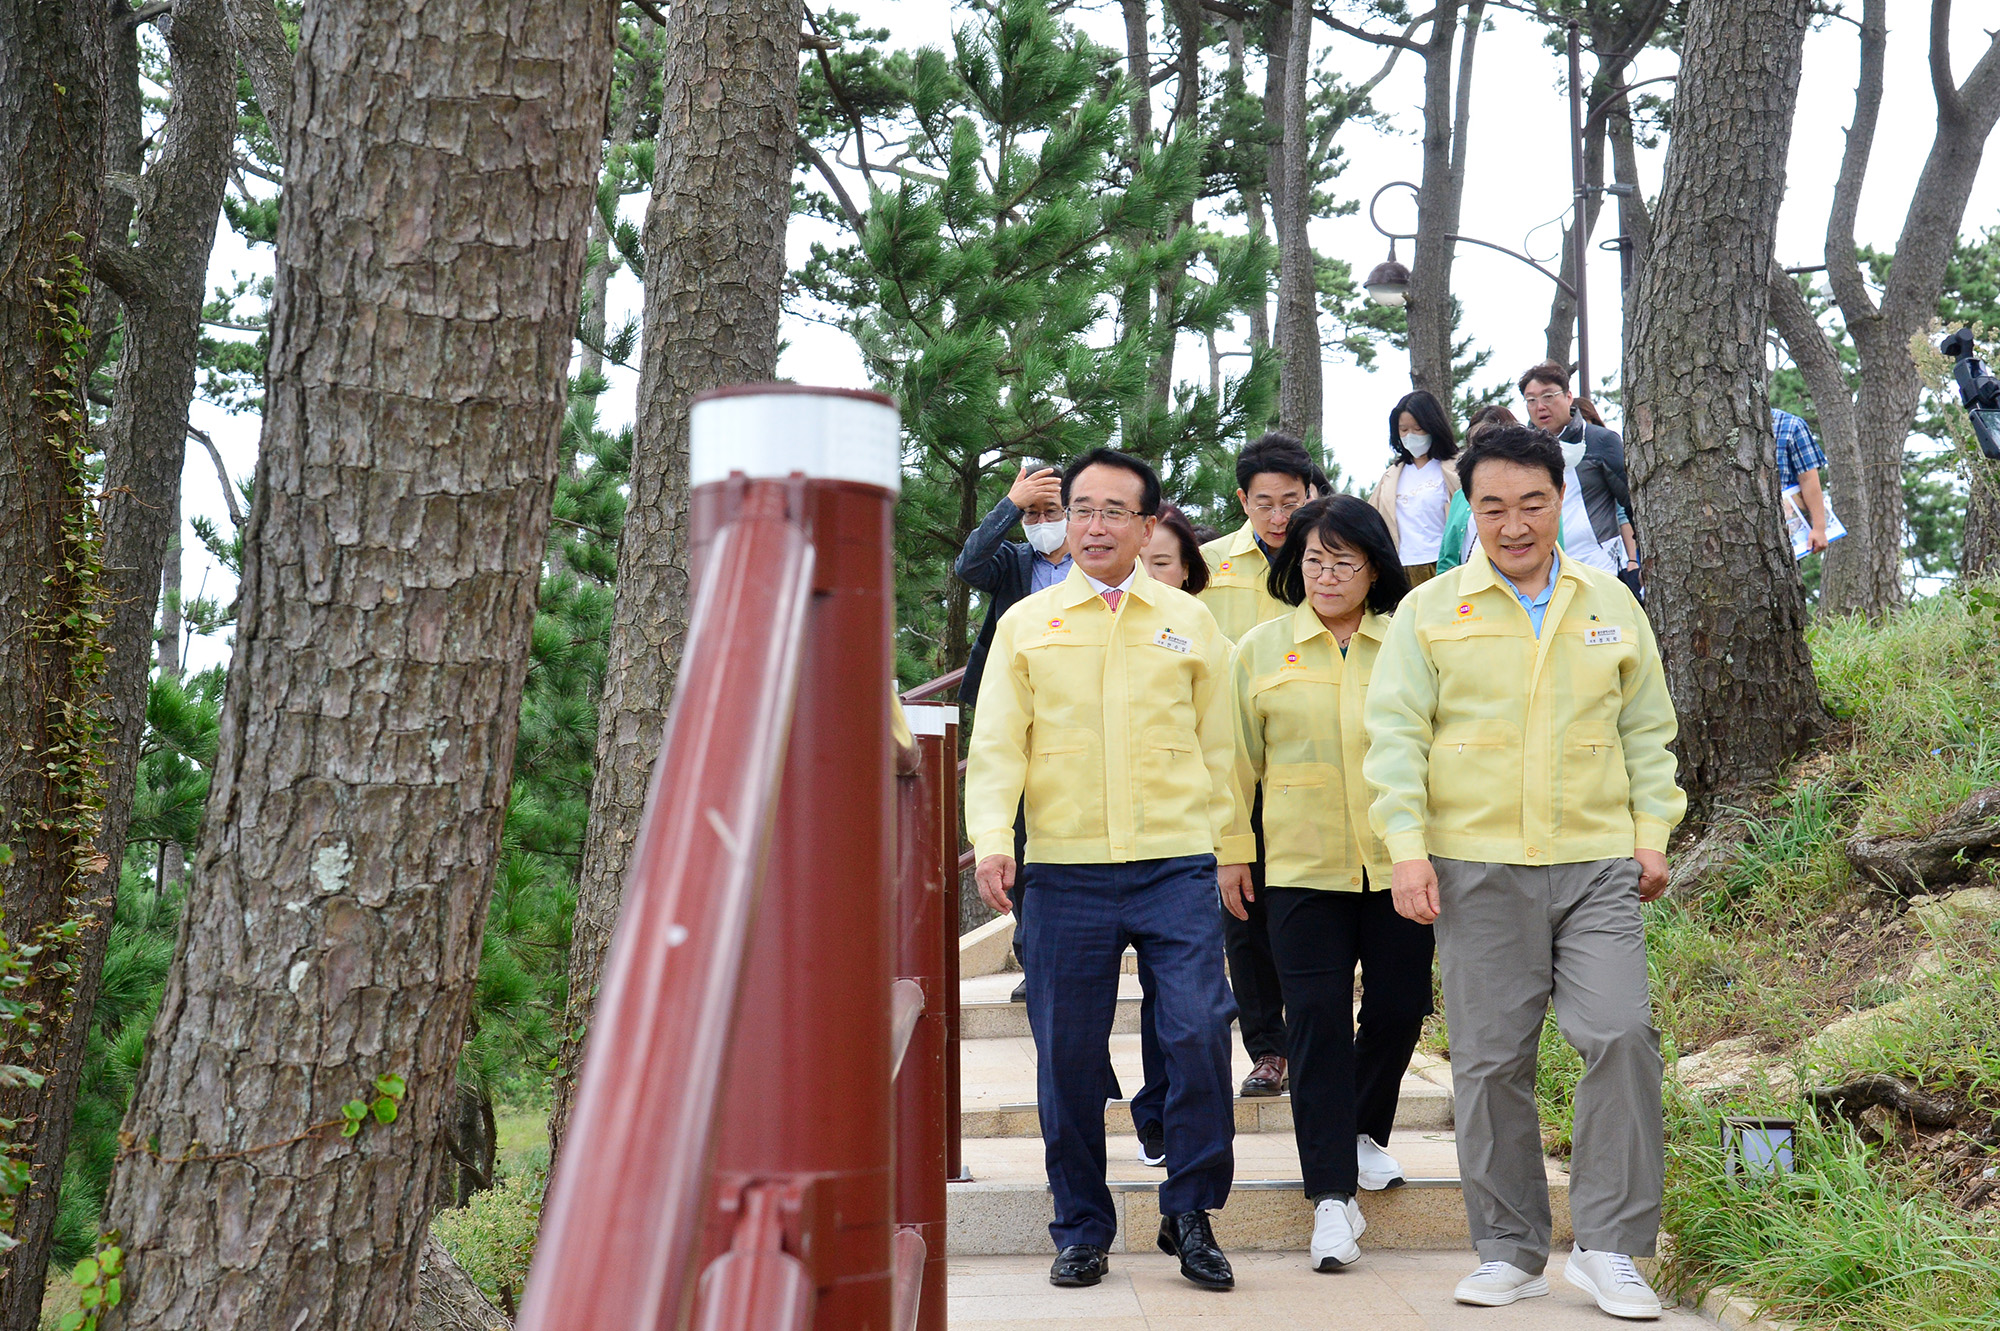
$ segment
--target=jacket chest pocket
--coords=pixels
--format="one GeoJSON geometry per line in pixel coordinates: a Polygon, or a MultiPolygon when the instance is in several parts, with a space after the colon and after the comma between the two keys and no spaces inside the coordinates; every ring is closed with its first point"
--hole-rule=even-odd
{"type": "Polygon", "coordinates": [[[1615,715],[1622,705],[1622,672],[1625,663],[1635,648],[1630,627],[1620,629],[1620,640],[1593,643],[1590,638],[1592,631],[1603,632],[1603,626],[1589,625],[1559,632],[1550,649],[1557,682],[1577,714],[1608,713],[1615,715]]]}

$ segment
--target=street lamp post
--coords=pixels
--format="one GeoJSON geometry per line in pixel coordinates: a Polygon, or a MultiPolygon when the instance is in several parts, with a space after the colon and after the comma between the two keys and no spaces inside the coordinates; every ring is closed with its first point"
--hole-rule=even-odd
{"type": "MultiPolygon", "coordinates": [[[[1610,110],[1635,89],[1646,84],[1675,81],[1675,75],[1660,76],[1615,88],[1586,116],[1583,109],[1580,27],[1576,19],[1567,23],[1567,44],[1573,197],[1571,233],[1574,284],[1523,253],[1479,238],[1453,233],[1446,235],[1449,241],[1475,244],[1509,255],[1541,273],[1572,298],[1576,308],[1577,368],[1581,394],[1591,393],[1586,266],[1588,236],[1584,223],[1587,199],[1593,188],[1586,183],[1584,168],[1584,138],[1610,110]]],[[[1391,240],[1389,257],[1370,272],[1363,284],[1370,300],[1383,305],[1404,305],[1411,282],[1410,270],[1396,258],[1395,241],[1416,238],[1416,233],[1394,233],[1379,223],[1375,210],[1381,195],[1394,188],[1404,188],[1421,197],[1420,187],[1408,181],[1393,181],[1377,190],[1369,204],[1369,220],[1377,231],[1391,240]]],[[[1632,280],[1631,241],[1622,235],[1604,247],[1621,251],[1621,290],[1632,280]]],[[[1614,183],[1597,188],[1614,195],[1635,194],[1638,187],[1628,183],[1614,183]]]]}

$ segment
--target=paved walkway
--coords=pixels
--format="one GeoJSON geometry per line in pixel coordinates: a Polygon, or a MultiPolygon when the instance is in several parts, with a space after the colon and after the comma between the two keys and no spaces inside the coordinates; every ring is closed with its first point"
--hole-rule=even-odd
{"type": "MultiPolygon", "coordinates": [[[[950,1261],[950,1331],[1053,1331],[1074,1326],[1084,1331],[1290,1331],[1294,1328],[1326,1328],[1331,1331],[1601,1331],[1628,1325],[1599,1312],[1592,1301],[1561,1278],[1562,1253],[1550,1265],[1551,1295],[1495,1310],[1457,1305],[1451,1298],[1452,1287],[1477,1261],[1471,1252],[1365,1252],[1360,1264],[1326,1276],[1309,1270],[1303,1253],[1231,1253],[1238,1284],[1232,1293],[1201,1291],[1179,1275],[1176,1261],[1163,1255],[1113,1255],[1110,1276],[1097,1288],[1060,1290],[1046,1283],[1050,1257],[964,1257],[950,1261]]],[[[1714,1325],[1694,1313],[1674,1308],[1653,1325],[1667,1331],[1694,1331],[1714,1325]]]]}

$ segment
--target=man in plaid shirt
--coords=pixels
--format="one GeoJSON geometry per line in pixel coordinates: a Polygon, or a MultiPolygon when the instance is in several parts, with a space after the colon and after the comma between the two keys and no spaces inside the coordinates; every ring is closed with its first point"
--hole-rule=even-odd
{"type": "Polygon", "coordinates": [[[1820,474],[1827,461],[1804,418],[1774,407],[1771,411],[1775,437],[1781,492],[1796,486],[1800,492],[1800,502],[1810,523],[1810,552],[1824,551],[1828,545],[1826,511],[1820,474]]]}

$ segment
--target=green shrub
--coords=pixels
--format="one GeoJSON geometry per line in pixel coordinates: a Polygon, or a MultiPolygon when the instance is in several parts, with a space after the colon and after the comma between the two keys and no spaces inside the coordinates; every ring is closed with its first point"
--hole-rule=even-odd
{"type": "Polygon", "coordinates": [[[475,1193],[466,1206],[439,1212],[432,1222],[432,1233],[487,1296],[504,1307],[518,1307],[532,1259],[543,1195],[543,1182],[539,1177],[519,1180],[503,1179],[493,1188],[475,1193]]]}

